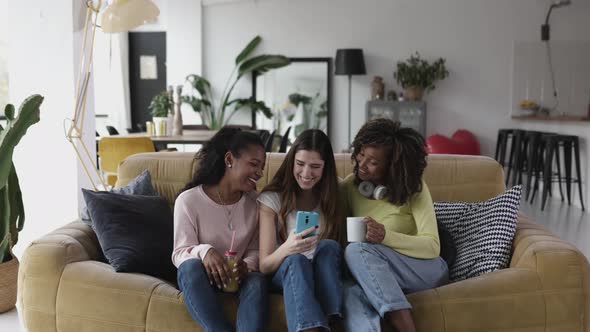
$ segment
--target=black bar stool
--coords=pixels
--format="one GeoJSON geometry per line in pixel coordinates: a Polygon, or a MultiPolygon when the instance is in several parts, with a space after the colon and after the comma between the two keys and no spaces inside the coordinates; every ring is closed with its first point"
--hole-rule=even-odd
{"type": "MultiPolygon", "coordinates": [[[[557,142],[556,138],[558,135],[554,133],[542,133],[539,139],[537,152],[537,157],[534,162],[533,170],[532,174],[535,179],[533,186],[532,195],[529,203],[533,202],[540,185],[539,186],[540,179],[543,179],[543,185],[542,192],[543,196],[550,195],[551,197],[551,184],[553,180],[553,154],[558,153],[558,149],[556,148],[557,142]]],[[[557,179],[560,181],[561,175],[560,169],[559,156],[556,154],[557,166],[557,179]]],[[[560,183],[559,189],[563,200],[563,195],[560,183]]],[[[544,202],[543,200],[542,211],[544,208],[544,202]]]]}
{"type": "Polygon", "coordinates": [[[520,174],[525,160],[525,131],[518,129],[513,129],[511,135],[512,135],[511,146],[508,161],[508,166],[506,178],[506,186],[510,181],[512,173],[512,185],[520,184],[521,178],[520,174]]]}
{"type": "Polygon", "coordinates": [[[499,129],[498,131],[496,147],[495,153],[495,157],[494,159],[498,161],[504,168],[505,165],[505,161],[507,145],[508,145],[508,140],[512,138],[512,134],[515,129],[499,129]]]}
{"type": "Polygon", "coordinates": [[[524,149],[526,157],[523,170],[526,174],[526,183],[525,187],[526,193],[525,197],[527,201],[531,195],[532,189],[531,191],[532,180],[535,175],[541,174],[542,170],[539,166],[544,148],[541,135],[554,134],[540,131],[529,131],[527,130],[524,135],[525,146],[524,149]]]}
{"type": "Polygon", "coordinates": [[[571,205],[571,185],[572,181],[578,183],[579,194],[581,206],[583,211],[585,210],[583,197],[582,186],[582,182],[580,165],[579,146],[579,140],[578,136],[572,135],[559,135],[558,141],[562,144],[563,148],[564,162],[564,167],[566,187],[566,192],[568,203],[568,205],[571,205]],[[572,148],[574,153],[574,159],[576,167],[576,179],[572,180],[571,174],[571,170],[572,148]]]}

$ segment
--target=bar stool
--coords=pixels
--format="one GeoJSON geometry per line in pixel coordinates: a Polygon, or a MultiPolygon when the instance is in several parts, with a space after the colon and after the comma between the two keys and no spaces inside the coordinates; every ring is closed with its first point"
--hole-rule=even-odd
{"type": "MultiPolygon", "coordinates": [[[[551,197],[551,184],[553,181],[553,154],[556,154],[557,166],[557,179],[559,182],[559,189],[563,200],[564,196],[561,187],[561,170],[559,160],[559,152],[557,148],[557,134],[553,133],[542,133],[538,141],[537,156],[534,161],[532,175],[535,179],[533,186],[532,195],[529,203],[533,202],[540,185],[539,184],[540,179],[543,179],[543,184],[542,193],[545,198],[548,193],[551,197]]],[[[544,208],[544,202],[543,200],[542,211],[544,208]]]]}
{"type": "Polygon", "coordinates": [[[568,205],[571,205],[571,185],[572,181],[578,183],[579,194],[581,206],[583,211],[585,210],[582,189],[582,182],[580,165],[579,146],[579,140],[578,136],[572,135],[559,135],[558,140],[563,146],[564,164],[565,177],[566,187],[566,192],[568,201],[568,205]],[[574,159],[576,167],[576,179],[572,180],[571,173],[571,168],[572,148],[574,153],[574,159]]]}
{"type": "Polygon", "coordinates": [[[525,135],[526,131],[518,129],[513,129],[511,134],[512,138],[510,152],[508,160],[508,166],[506,178],[506,186],[510,181],[512,173],[512,185],[520,184],[521,178],[521,173],[526,157],[525,135]]]}
{"type": "MultiPolygon", "coordinates": [[[[524,166],[523,172],[527,173],[526,175],[525,195],[527,201],[532,193],[531,187],[534,175],[538,175],[543,170],[539,168],[540,156],[543,152],[542,135],[552,134],[554,133],[550,133],[538,131],[526,131],[524,135],[525,146],[524,150],[526,154],[526,158],[523,166],[524,166]]],[[[522,184],[522,181],[518,182],[522,184]]]]}
{"type": "Polygon", "coordinates": [[[505,164],[506,151],[508,143],[508,139],[511,139],[514,129],[500,129],[498,130],[495,154],[494,160],[497,160],[504,168],[505,164]]]}

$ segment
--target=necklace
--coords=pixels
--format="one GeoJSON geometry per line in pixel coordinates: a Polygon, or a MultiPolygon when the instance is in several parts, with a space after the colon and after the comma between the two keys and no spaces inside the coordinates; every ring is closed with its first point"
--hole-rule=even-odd
{"type": "Polygon", "coordinates": [[[224,201],[218,186],[217,188],[217,192],[218,198],[222,205],[226,215],[227,225],[230,231],[233,231],[234,228],[232,220],[232,213],[237,203],[233,204],[231,208],[227,208],[226,205],[225,201],[224,201]]]}

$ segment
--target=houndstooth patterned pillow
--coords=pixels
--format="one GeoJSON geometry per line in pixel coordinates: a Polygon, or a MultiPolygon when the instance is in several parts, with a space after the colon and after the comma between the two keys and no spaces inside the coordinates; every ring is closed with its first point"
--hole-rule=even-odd
{"type": "Polygon", "coordinates": [[[457,281],[477,276],[500,269],[504,268],[509,264],[512,242],[515,234],[521,194],[521,186],[516,186],[502,194],[483,202],[474,203],[458,202],[434,202],[437,221],[443,224],[451,234],[457,251],[456,263],[449,267],[449,276],[451,281],[457,281]]]}

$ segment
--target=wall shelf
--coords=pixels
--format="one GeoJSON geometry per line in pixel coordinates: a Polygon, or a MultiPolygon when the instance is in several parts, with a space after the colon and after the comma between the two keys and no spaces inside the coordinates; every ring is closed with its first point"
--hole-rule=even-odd
{"type": "Polygon", "coordinates": [[[527,115],[512,115],[511,118],[517,120],[526,120],[539,121],[562,122],[590,122],[590,117],[586,116],[563,115],[557,116],[549,116],[527,115]]]}

